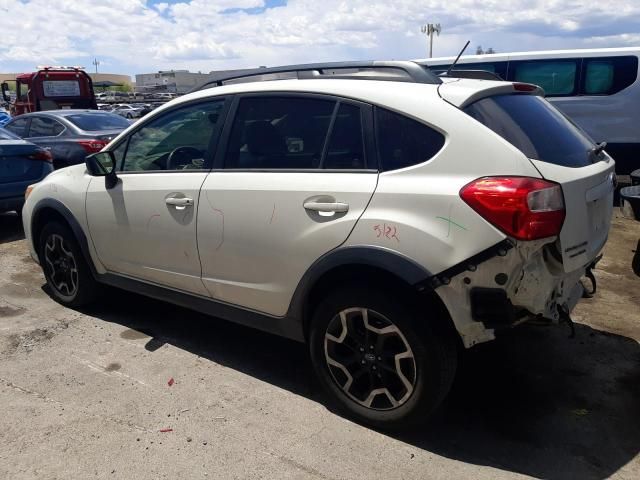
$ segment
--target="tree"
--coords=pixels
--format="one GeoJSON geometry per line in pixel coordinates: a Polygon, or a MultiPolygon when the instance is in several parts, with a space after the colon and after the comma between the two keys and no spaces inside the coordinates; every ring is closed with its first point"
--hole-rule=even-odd
{"type": "Polygon", "coordinates": [[[488,54],[492,54],[496,53],[492,47],[489,47],[486,51],[485,53],[488,54]]]}
{"type": "Polygon", "coordinates": [[[484,54],[484,52],[481,45],[478,45],[476,49],[476,55],[480,55],[484,54]]]}

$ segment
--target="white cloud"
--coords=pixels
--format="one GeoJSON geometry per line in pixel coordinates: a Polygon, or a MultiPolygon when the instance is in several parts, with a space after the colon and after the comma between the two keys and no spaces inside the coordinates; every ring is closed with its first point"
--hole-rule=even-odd
{"type": "Polygon", "coordinates": [[[113,69],[130,73],[176,68],[206,71],[216,69],[334,60],[374,58],[422,58],[426,52],[426,37],[420,33],[420,25],[429,22],[442,24],[443,32],[434,42],[434,54],[439,55],[454,55],[468,38],[474,46],[480,44],[500,51],[640,44],[640,2],[636,0],[431,0],[289,0],[286,6],[268,9],[253,16],[243,9],[265,8],[265,0],[183,0],[179,3],[164,2],[153,5],[145,0],[111,0],[105,3],[94,0],[0,0],[0,29],[3,33],[0,55],[0,71],[31,68],[37,64],[57,62],[89,62],[94,56],[110,64],[113,69]]]}

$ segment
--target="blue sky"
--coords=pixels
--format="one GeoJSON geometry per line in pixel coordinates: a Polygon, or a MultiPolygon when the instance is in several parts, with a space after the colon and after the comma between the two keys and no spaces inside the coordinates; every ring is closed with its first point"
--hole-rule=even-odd
{"type": "Polygon", "coordinates": [[[322,61],[423,58],[427,55],[426,37],[420,33],[420,25],[429,22],[442,24],[442,34],[434,41],[434,55],[439,56],[453,55],[470,39],[473,51],[478,44],[501,52],[552,49],[640,46],[640,0],[634,0],[316,0],[186,0],[178,1],[138,0],[0,0],[0,29],[3,45],[0,49],[0,72],[28,71],[41,64],[83,65],[91,69],[94,57],[100,61],[100,72],[133,74],[174,68],[207,72],[212,70],[322,61]]]}

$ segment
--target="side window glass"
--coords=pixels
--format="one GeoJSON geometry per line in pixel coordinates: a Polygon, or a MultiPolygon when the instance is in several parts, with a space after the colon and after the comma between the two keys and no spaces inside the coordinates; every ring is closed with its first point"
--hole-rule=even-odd
{"type": "Polygon", "coordinates": [[[604,94],[610,91],[613,84],[614,70],[612,62],[600,61],[592,61],[587,63],[585,75],[585,94],[604,94]]]}
{"type": "Polygon", "coordinates": [[[171,171],[194,170],[209,168],[204,162],[213,155],[209,150],[213,134],[218,132],[224,101],[223,99],[188,106],[168,112],[153,120],[131,135],[128,140],[128,146],[122,166],[122,171],[171,171]]]}
{"type": "Polygon", "coordinates": [[[129,139],[127,138],[115,148],[112,152],[113,152],[116,166],[116,168],[122,170],[123,162],[128,145],[129,139]]]}
{"type": "Polygon", "coordinates": [[[546,95],[552,96],[557,95],[570,95],[574,93],[576,89],[576,77],[577,63],[573,60],[544,61],[534,61],[514,62],[513,64],[515,81],[535,84],[543,88],[546,95]]]}
{"type": "Polygon", "coordinates": [[[445,138],[441,133],[417,121],[381,108],[376,108],[376,126],[379,155],[383,171],[399,169],[425,162],[430,159],[444,146],[445,138]]]}
{"type": "Polygon", "coordinates": [[[610,95],[618,92],[629,86],[635,82],[637,78],[638,66],[638,58],[634,56],[618,56],[620,57],[584,58],[584,80],[583,93],[587,95],[610,95]]]}
{"type": "Polygon", "coordinates": [[[36,137],[46,137],[55,136],[59,134],[64,128],[60,123],[52,119],[44,117],[33,117],[31,123],[29,134],[29,138],[36,137]]]}
{"type": "Polygon", "coordinates": [[[7,130],[21,137],[26,137],[27,133],[28,133],[26,128],[28,123],[28,118],[20,118],[13,121],[9,124],[4,127],[7,130]]]}
{"type": "Polygon", "coordinates": [[[241,99],[233,124],[225,158],[225,169],[312,169],[319,168],[328,130],[335,106],[335,101],[306,98],[284,97],[252,97],[241,99]]]}
{"type": "Polygon", "coordinates": [[[339,108],[330,136],[326,155],[323,165],[324,169],[365,169],[365,164],[363,134],[361,114],[361,109],[356,106],[342,103],[339,108]]]}

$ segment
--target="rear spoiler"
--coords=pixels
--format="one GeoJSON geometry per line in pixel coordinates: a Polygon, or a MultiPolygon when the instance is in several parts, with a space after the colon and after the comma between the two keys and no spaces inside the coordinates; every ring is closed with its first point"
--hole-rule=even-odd
{"type": "Polygon", "coordinates": [[[468,79],[457,79],[452,78],[439,86],[437,91],[442,99],[461,109],[483,98],[497,95],[514,94],[524,94],[540,96],[544,96],[545,92],[541,87],[532,84],[516,82],[493,82],[489,83],[484,81],[468,79]]]}

